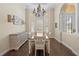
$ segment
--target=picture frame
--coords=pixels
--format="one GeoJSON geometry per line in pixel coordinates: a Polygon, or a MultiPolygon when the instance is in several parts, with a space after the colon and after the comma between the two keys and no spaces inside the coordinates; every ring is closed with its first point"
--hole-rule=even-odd
{"type": "Polygon", "coordinates": [[[24,22],[20,17],[13,15],[13,24],[18,25],[24,24],[24,22]]]}
{"type": "Polygon", "coordinates": [[[11,15],[8,15],[7,18],[8,18],[8,22],[12,22],[12,18],[11,15]]]}

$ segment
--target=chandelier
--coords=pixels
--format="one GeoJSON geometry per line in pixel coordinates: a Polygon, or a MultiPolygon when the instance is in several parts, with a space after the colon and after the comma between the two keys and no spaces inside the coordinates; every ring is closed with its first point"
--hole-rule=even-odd
{"type": "Polygon", "coordinates": [[[46,12],[44,8],[41,8],[41,7],[40,3],[36,9],[34,7],[33,14],[35,14],[35,16],[40,17],[40,16],[44,16],[46,12]]]}

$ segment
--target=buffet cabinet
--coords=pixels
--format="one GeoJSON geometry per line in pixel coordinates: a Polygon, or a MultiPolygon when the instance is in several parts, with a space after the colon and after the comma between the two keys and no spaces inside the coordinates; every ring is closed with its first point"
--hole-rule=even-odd
{"type": "Polygon", "coordinates": [[[26,32],[22,32],[22,33],[15,34],[11,34],[9,35],[10,41],[10,45],[11,51],[12,49],[17,50],[28,40],[27,33],[26,32]]]}

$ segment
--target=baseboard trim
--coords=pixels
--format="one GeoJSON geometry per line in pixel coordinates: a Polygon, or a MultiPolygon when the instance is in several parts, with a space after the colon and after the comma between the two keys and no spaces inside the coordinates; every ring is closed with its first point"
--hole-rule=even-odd
{"type": "MultiPolygon", "coordinates": [[[[12,48],[6,50],[1,53],[0,52],[0,56],[3,56],[4,55],[11,50],[12,50],[14,49],[12,48]]],[[[27,40],[25,40],[20,46],[13,50],[18,50],[27,40]]]]}
{"type": "Polygon", "coordinates": [[[57,39],[56,39],[60,44],[61,42],[61,41],[57,39]]]}
{"type": "Polygon", "coordinates": [[[79,52],[78,54],[74,49],[64,42],[56,39],[59,43],[61,43],[72,51],[75,55],[79,56],[79,52]]]}
{"type": "Polygon", "coordinates": [[[6,54],[6,53],[10,51],[10,49],[8,49],[6,50],[1,53],[0,52],[0,56],[2,56],[6,54]]]}
{"type": "Polygon", "coordinates": [[[74,49],[64,42],[61,42],[61,43],[70,49],[75,55],[79,56],[79,52],[78,54],[74,49]]]}

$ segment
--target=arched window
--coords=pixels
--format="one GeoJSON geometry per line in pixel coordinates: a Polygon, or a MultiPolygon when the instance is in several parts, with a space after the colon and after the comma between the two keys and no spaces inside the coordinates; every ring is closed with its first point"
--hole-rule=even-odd
{"type": "Polygon", "coordinates": [[[76,31],[75,16],[75,5],[73,4],[64,4],[61,9],[60,12],[60,30],[63,32],[75,33],[76,31]]]}

